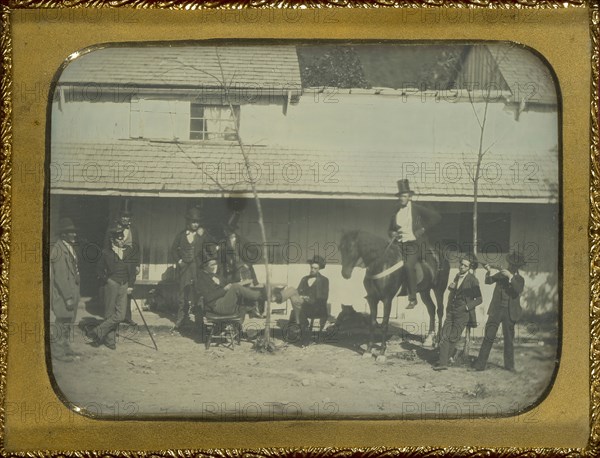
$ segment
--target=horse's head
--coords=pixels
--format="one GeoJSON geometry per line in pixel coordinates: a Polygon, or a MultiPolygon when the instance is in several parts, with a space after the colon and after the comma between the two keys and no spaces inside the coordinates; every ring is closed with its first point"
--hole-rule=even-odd
{"type": "Polygon", "coordinates": [[[353,269],[356,265],[360,257],[357,240],[357,234],[356,230],[351,232],[347,232],[342,235],[339,245],[339,249],[341,254],[342,268],[342,275],[344,279],[350,279],[352,274],[353,269]]]}

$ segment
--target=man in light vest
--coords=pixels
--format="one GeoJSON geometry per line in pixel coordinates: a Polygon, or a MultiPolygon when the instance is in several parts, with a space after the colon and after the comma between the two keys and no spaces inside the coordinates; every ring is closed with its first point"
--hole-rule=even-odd
{"type": "Polygon", "coordinates": [[[407,308],[412,310],[417,304],[417,284],[416,263],[422,259],[426,246],[425,232],[440,222],[441,216],[435,211],[413,202],[411,197],[415,194],[410,188],[409,179],[402,179],[397,181],[398,191],[395,195],[398,199],[398,205],[391,219],[389,227],[389,235],[393,242],[398,244],[401,250],[404,262],[407,282],[408,297],[409,301],[407,308]]]}

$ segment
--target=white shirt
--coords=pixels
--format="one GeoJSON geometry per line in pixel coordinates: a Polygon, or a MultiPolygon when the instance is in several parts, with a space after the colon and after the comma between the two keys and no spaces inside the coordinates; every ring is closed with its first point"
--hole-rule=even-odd
{"type": "Polygon", "coordinates": [[[123,255],[124,249],[115,245],[113,245],[112,248],[113,252],[115,252],[119,258],[120,259],[122,260],[123,259],[123,255]]]}
{"type": "Polygon", "coordinates": [[[65,240],[63,240],[64,245],[65,245],[72,256],[74,261],[75,270],[77,274],[79,274],[77,257],[76,256],[73,246],[68,242],[65,240]]]}
{"type": "Polygon", "coordinates": [[[70,253],[76,262],[76,260],[77,260],[74,249],[70,243],[65,240],[63,240],[64,245],[65,245],[70,253]]]}
{"type": "Polygon", "coordinates": [[[195,232],[194,232],[187,230],[186,231],[186,236],[189,243],[192,244],[194,240],[195,232]]]}
{"type": "Polygon", "coordinates": [[[461,285],[465,278],[468,273],[468,272],[462,275],[459,275],[456,284],[456,289],[458,289],[461,285]]]}
{"type": "Polygon", "coordinates": [[[131,246],[132,242],[131,238],[130,237],[130,229],[128,228],[124,228],[123,231],[125,244],[131,246]]]}
{"type": "Polygon", "coordinates": [[[396,223],[399,227],[398,232],[403,242],[412,241],[416,240],[412,227],[412,212],[411,201],[409,201],[407,205],[403,208],[399,209],[396,215],[396,223]]]}
{"type": "Polygon", "coordinates": [[[307,281],[309,287],[313,287],[312,286],[316,280],[316,277],[310,277],[307,281]]]}

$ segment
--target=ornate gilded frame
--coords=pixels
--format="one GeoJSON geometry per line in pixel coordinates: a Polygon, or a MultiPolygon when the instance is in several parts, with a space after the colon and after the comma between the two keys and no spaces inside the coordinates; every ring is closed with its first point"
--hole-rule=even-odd
{"type": "MultiPolygon", "coordinates": [[[[451,456],[582,455],[596,456],[600,451],[600,198],[599,91],[600,47],[599,38],[600,12],[598,1],[553,1],[549,0],[495,1],[305,1],[302,6],[335,13],[337,21],[327,23],[325,14],[302,30],[282,19],[281,11],[301,6],[294,1],[169,1],[156,3],[144,0],[20,1],[3,1],[1,45],[2,54],[1,195],[1,250],[2,262],[0,288],[0,422],[2,453],[21,456],[84,455],[92,456],[126,454],[134,436],[141,439],[145,451],[134,452],[139,456],[243,455],[276,456],[287,454],[330,456],[371,455],[451,456]],[[24,278],[23,237],[13,229],[29,222],[34,229],[41,226],[41,213],[26,215],[25,207],[42,210],[43,192],[21,194],[27,178],[22,169],[13,168],[16,137],[27,131],[32,140],[24,144],[30,149],[44,144],[46,103],[31,103],[28,114],[16,118],[13,108],[17,102],[23,110],[23,86],[16,92],[20,77],[28,70],[40,71],[40,79],[50,81],[54,70],[33,68],[25,47],[37,45],[34,26],[29,45],[18,29],[40,8],[48,8],[58,18],[63,11],[76,18],[79,11],[114,11],[109,19],[97,23],[109,33],[127,26],[138,40],[176,39],[177,34],[156,25],[170,15],[177,15],[189,32],[191,10],[225,11],[242,8],[271,9],[274,13],[264,36],[302,38],[321,36],[352,38],[377,36],[373,24],[381,24],[387,34],[404,11],[442,11],[446,8],[457,8],[461,11],[493,11],[506,20],[507,36],[523,40],[525,18],[536,18],[530,32],[532,38],[564,26],[570,42],[552,38],[563,54],[558,76],[569,81],[562,96],[573,97],[574,104],[565,98],[563,124],[565,147],[580,165],[564,171],[564,190],[574,196],[574,207],[566,210],[564,228],[564,257],[575,261],[565,261],[564,283],[572,284],[573,302],[589,296],[589,315],[577,318],[566,329],[563,357],[589,361],[589,382],[570,378],[560,386],[561,399],[552,401],[552,408],[539,417],[540,422],[521,429],[502,420],[492,421],[479,420],[460,426],[469,429],[474,440],[465,442],[444,420],[430,420],[428,424],[439,430],[434,443],[422,439],[422,423],[405,425],[396,431],[378,421],[330,422],[315,425],[302,422],[273,425],[258,423],[211,425],[202,450],[176,449],[172,437],[199,438],[198,424],[187,422],[159,422],[155,426],[138,422],[118,422],[104,428],[96,421],[74,415],[33,421],[18,410],[29,403],[51,402],[53,394],[48,384],[27,390],[14,388],[27,383],[45,363],[43,355],[24,351],[23,340],[9,326],[15,291],[32,281],[33,299],[41,295],[41,260],[35,258],[33,278],[24,278]],[[546,447],[543,431],[563,434],[546,447]],[[363,32],[343,27],[363,20],[363,32]],[[588,316],[592,336],[588,346],[586,338],[588,316]],[[112,441],[109,445],[100,438],[107,433],[112,441]],[[484,442],[499,444],[492,447],[475,446],[484,442]],[[591,46],[591,55],[585,47],[586,37],[591,46]],[[143,29],[146,23],[154,23],[154,28],[143,29]],[[77,434],[87,428],[85,439],[77,434]],[[577,59],[568,70],[570,57],[577,59]],[[589,405],[589,410],[572,411],[589,405]],[[579,348],[577,356],[568,352],[579,348]],[[292,445],[299,448],[273,448],[292,445]],[[276,435],[266,435],[270,428],[276,435]]],[[[195,37],[254,36],[242,21],[224,23],[213,16],[202,23],[202,31],[195,37]]],[[[77,34],[86,27],[75,21],[46,21],[39,33],[54,37],[54,44],[46,42],[47,55],[52,55],[51,47],[67,39],[68,27],[77,34]]],[[[441,17],[441,29],[429,26],[426,32],[418,32],[418,27],[432,25],[408,19],[401,25],[409,30],[402,35],[439,38],[453,28],[441,17]]],[[[475,20],[471,25],[481,37],[494,38],[501,36],[499,25],[475,20]]],[[[27,314],[43,326],[41,313],[27,314]]],[[[28,233],[28,237],[39,237],[40,231],[28,233]]],[[[48,93],[43,90],[36,95],[43,99],[48,93]]],[[[27,300],[30,296],[20,295],[18,300],[27,300]]],[[[564,310],[574,316],[576,310],[564,310]]]]}

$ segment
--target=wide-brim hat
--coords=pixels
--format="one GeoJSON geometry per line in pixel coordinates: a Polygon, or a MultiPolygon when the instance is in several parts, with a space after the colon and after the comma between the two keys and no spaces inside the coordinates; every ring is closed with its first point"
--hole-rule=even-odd
{"type": "Polygon", "coordinates": [[[316,255],[312,258],[307,260],[308,264],[318,264],[320,269],[324,269],[326,263],[323,257],[316,255]]]}
{"type": "Polygon", "coordinates": [[[407,179],[402,179],[397,181],[398,192],[394,195],[398,197],[402,194],[407,193],[408,193],[412,195],[415,193],[410,188],[409,180],[407,179]]]}
{"type": "Polygon", "coordinates": [[[203,216],[200,210],[201,209],[199,209],[195,207],[191,207],[186,213],[186,219],[191,221],[195,221],[202,222],[203,220],[203,216]]]}
{"type": "Polygon", "coordinates": [[[77,229],[71,219],[72,218],[64,217],[59,220],[58,226],[58,230],[59,234],[62,234],[68,232],[77,232],[77,229]]]}
{"type": "Polygon", "coordinates": [[[521,267],[526,264],[526,262],[525,258],[522,253],[516,252],[510,252],[506,257],[506,261],[510,264],[514,265],[518,267],[521,267]]]}
{"type": "Polygon", "coordinates": [[[459,256],[459,261],[464,259],[470,262],[471,266],[470,268],[474,270],[478,267],[479,263],[479,262],[476,256],[472,253],[464,253],[459,256]]]}

